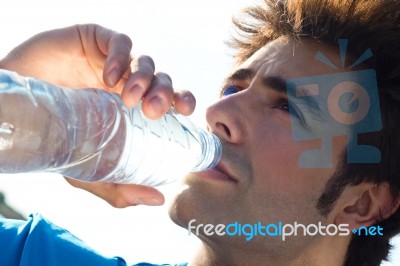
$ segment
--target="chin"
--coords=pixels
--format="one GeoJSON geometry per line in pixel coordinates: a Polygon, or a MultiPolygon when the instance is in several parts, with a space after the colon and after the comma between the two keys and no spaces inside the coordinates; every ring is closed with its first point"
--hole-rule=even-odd
{"type": "Polygon", "coordinates": [[[183,228],[187,228],[190,221],[195,219],[200,223],[212,223],[216,224],[226,219],[231,212],[236,212],[236,209],[232,210],[232,206],[237,206],[236,201],[237,186],[235,182],[205,177],[200,174],[189,174],[185,180],[186,185],[183,185],[181,190],[170,203],[169,208],[169,215],[172,221],[183,228]]]}
{"type": "Polygon", "coordinates": [[[170,217],[172,221],[183,228],[187,228],[189,221],[196,215],[192,212],[196,212],[195,200],[194,200],[191,195],[189,186],[184,186],[183,188],[175,197],[171,202],[168,212],[170,217]]]}

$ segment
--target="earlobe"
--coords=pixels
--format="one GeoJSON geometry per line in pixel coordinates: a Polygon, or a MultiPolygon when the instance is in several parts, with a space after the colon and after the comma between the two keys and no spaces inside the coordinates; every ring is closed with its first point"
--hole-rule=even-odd
{"type": "Polygon", "coordinates": [[[340,210],[335,219],[335,224],[349,224],[349,228],[358,228],[362,226],[370,226],[391,216],[399,207],[400,203],[400,197],[394,198],[391,193],[388,183],[384,183],[379,185],[369,184],[363,184],[358,187],[353,187],[353,196],[348,198],[348,203],[343,205],[342,210],[340,210]]]}

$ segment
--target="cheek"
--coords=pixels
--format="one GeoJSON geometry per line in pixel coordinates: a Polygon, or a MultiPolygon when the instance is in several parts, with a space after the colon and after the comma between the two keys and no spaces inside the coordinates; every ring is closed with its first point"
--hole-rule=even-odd
{"type": "Polygon", "coordinates": [[[301,141],[294,141],[291,134],[290,130],[280,130],[272,124],[267,128],[260,128],[259,132],[253,136],[258,141],[251,144],[251,164],[252,172],[254,177],[251,182],[253,182],[255,188],[266,189],[273,191],[278,191],[282,196],[286,197],[301,196],[322,186],[334,172],[334,168],[301,168],[298,163],[300,155],[305,151],[319,149],[321,146],[321,140],[301,141]]]}
{"type": "Polygon", "coordinates": [[[295,141],[291,133],[290,124],[282,123],[282,120],[270,118],[266,121],[254,119],[255,123],[248,127],[254,130],[249,131],[249,139],[254,140],[248,143],[251,166],[251,174],[248,194],[246,195],[249,206],[256,207],[260,216],[270,215],[275,216],[270,218],[293,220],[297,219],[305,221],[308,219],[321,219],[318,211],[315,207],[318,199],[321,194],[328,179],[331,177],[335,170],[334,168],[301,168],[299,165],[299,158],[302,153],[309,150],[317,150],[321,148],[321,139],[305,141],[295,141]]]}
{"type": "Polygon", "coordinates": [[[301,169],[280,163],[280,162],[271,160],[269,163],[259,162],[259,167],[252,177],[252,182],[248,195],[248,202],[252,209],[258,211],[254,215],[259,219],[267,217],[272,222],[280,222],[292,223],[295,221],[305,224],[315,223],[323,219],[316,207],[319,198],[324,188],[326,182],[332,174],[329,170],[313,169],[301,169]]]}
{"type": "Polygon", "coordinates": [[[298,171],[298,159],[302,152],[311,149],[316,149],[318,146],[318,142],[314,141],[302,142],[297,142],[293,140],[290,129],[289,127],[283,127],[277,123],[268,123],[268,126],[258,126],[258,128],[250,138],[250,139],[255,140],[250,143],[250,151],[253,170],[260,172],[264,172],[273,174],[280,173],[292,176],[294,174],[298,171]]]}

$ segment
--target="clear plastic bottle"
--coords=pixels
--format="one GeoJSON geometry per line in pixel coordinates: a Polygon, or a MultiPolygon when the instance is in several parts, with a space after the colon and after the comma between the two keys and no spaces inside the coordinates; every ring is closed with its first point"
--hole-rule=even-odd
{"type": "Polygon", "coordinates": [[[171,182],[191,171],[200,171],[216,166],[220,159],[222,151],[220,140],[214,135],[196,127],[186,118],[171,111],[159,120],[151,120],[145,117],[139,104],[136,108],[129,109],[124,106],[119,96],[100,89],[75,89],[61,88],[36,79],[23,77],[14,72],[0,70],[0,173],[53,172],[76,179],[87,181],[99,181],[117,183],[133,183],[154,186],[171,182]]]}

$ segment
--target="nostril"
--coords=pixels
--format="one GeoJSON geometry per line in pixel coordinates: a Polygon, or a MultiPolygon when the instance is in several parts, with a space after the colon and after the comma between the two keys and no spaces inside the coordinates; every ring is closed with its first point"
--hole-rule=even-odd
{"type": "Polygon", "coordinates": [[[216,127],[222,129],[226,135],[230,138],[231,137],[231,133],[229,129],[225,124],[218,122],[216,123],[216,127]]]}

